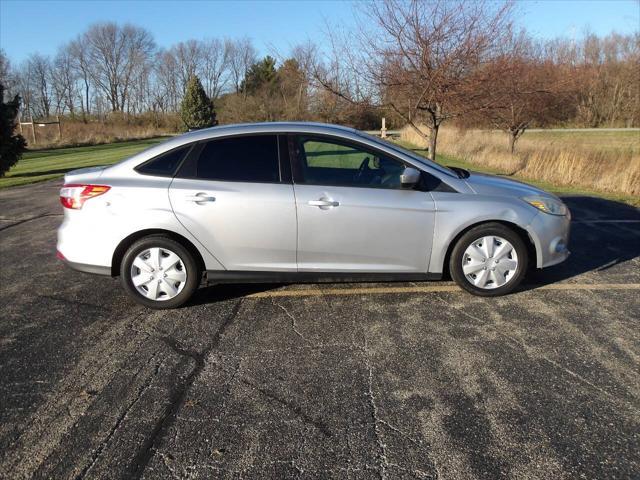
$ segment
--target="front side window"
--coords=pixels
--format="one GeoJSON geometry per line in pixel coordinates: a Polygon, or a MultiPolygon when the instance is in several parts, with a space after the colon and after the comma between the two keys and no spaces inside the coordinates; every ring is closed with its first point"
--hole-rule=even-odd
{"type": "Polygon", "coordinates": [[[309,137],[299,137],[297,152],[298,153],[303,183],[315,185],[350,186],[397,189],[402,188],[400,178],[405,167],[403,163],[378,152],[370,151],[358,146],[331,140],[309,137]]]}
{"type": "Polygon", "coordinates": [[[278,155],[277,135],[257,135],[255,136],[243,136],[211,140],[205,144],[197,160],[196,169],[196,176],[200,179],[226,181],[271,183],[280,181],[278,155]]]}

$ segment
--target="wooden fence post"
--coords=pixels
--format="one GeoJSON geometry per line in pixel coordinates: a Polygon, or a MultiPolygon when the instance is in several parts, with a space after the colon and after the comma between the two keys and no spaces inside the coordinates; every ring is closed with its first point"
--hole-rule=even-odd
{"type": "Polygon", "coordinates": [[[36,133],[35,127],[35,124],[33,120],[33,118],[31,115],[31,123],[33,140],[34,146],[37,142],[36,133]]]}

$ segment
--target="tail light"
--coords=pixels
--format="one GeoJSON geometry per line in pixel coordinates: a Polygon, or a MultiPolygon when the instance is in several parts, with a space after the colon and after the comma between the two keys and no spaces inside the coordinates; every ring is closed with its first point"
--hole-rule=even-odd
{"type": "Polygon", "coordinates": [[[78,184],[65,184],[60,191],[60,202],[65,208],[74,209],[81,209],[85,201],[103,194],[107,192],[112,187],[104,185],[78,184]]]}

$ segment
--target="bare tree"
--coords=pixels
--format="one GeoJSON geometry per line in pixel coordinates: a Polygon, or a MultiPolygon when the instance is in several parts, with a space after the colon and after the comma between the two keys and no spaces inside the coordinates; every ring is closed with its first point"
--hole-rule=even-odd
{"type": "Polygon", "coordinates": [[[558,106],[566,92],[570,91],[571,80],[562,80],[560,73],[560,66],[544,58],[539,47],[522,31],[505,35],[499,47],[497,55],[479,69],[478,74],[485,80],[478,88],[483,88],[483,98],[487,108],[473,113],[480,118],[479,124],[487,124],[482,119],[488,119],[492,126],[506,132],[509,136],[510,153],[514,153],[516,142],[532,124],[544,124],[558,118],[558,106]]]}
{"type": "Polygon", "coordinates": [[[184,42],[180,42],[172,47],[169,52],[174,58],[175,63],[181,90],[184,91],[186,85],[190,78],[199,72],[202,62],[203,54],[201,42],[194,40],[189,40],[184,42]]]}
{"type": "Polygon", "coordinates": [[[305,119],[307,110],[308,86],[308,79],[304,70],[296,58],[289,58],[284,61],[277,71],[277,85],[283,104],[283,116],[288,119],[293,120],[301,120],[305,119]]]}
{"type": "Polygon", "coordinates": [[[52,82],[56,100],[56,113],[63,113],[66,109],[73,116],[76,111],[76,100],[78,96],[78,73],[74,66],[74,59],[67,44],[60,48],[53,61],[52,72],[52,82]]]}
{"type": "Polygon", "coordinates": [[[4,86],[8,83],[7,81],[11,67],[10,61],[6,55],[5,51],[2,49],[0,49],[0,81],[4,86]]]}
{"type": "Polygon", "coordinates": [[[640,33],[626,36],[613,33],[601,39],[593,34],[587,34],[581,42],[576,70],[579,84],[577,91],[578,118],[587,126],[611,126],[623,123],[633,124],[640,111],[640,33]]]}
{"type": "Polygon", "coordinates": [[[227,82],[226,76],[228,72],[230,52],[229,51],[229,44],[217,39],[210,39],[203,42],[201,47],[202,59],[199,75],[208,96],[213,100],[217,99],[222,92],[227,82]]]}
{"type": "Polygon", "coordinates": [[[67,48],[69,52],[72,67],[81,81],[84,95],[80,95],[80,105],[83,117],[86,123],[86,115],[91,113],[90,93],[91,79],[90,81],[91,73],[88,46],[82,35],[68,44],[67,48]]]}
{"type": "MultiPolygon", "coordinates": [[[[16,81],[14,72],[13,71],[11,63],[4,50],[0,48],[0,82],[5,88],[7,98],[10,98],[15,95],[14,89],[16,81]]],[[[0,102],[4,100],[3,98],[0,98],[0,102]]]]}
{"type": "Polygon", "coordinates": [[[228,52],[229,65],[231,80],[235,89],[235,93],[240,93],[241,84],[249,69],[256,61],[256,51],[250,39],[246,37],[238,40],[225,40],[226,51],[228,52]]]}
{"type": "Polygon", "coordinates": [[[157,56],[156,68],[157,80],[173,110],[177,108],[189,78],[195,75],[201,79],[208,96],[213,99],[217,98],[222,92],[227,82],[230,43],[221,41],[216,38],[204,41],[192,40],[181,42],[162,52],[157,56]]]}
{"type": "Polygon", "coordinates": [[[363,4],[357,39],[349,38],[333,42],[334,54],[328,68],[318,68],[318,78],[325,87],[347,99],[362,102],[372,102],[390,109],[421,136],[429,141],[429,157],[435,159],[438,130],[442,122],[462,115],[473,110],[486,108],[476,86],[483,79],[474,72],[489,58],[509,24],[510,3],[496,4],[481,0],[470,2],[384,0],[363,4]],[[428,135],[419,128],[420,122],[426,124],[428,135]],[[335,45],[341,45],[336,53],[335,45]]]}
{"type": "Polygon", "coordinates": [[[32,91],[35,94],[31,104],[34,112],[36,116],[42,116],[46,118],[50,116],[51,104],[51,62],[49,58],[36,53],[31,55],[27,61],[28,82],[32,85],[32,91]]]}
{"type": "Polygon", "coordinates": [[[127,93],[126,102],[124,110],[128,114],[140,114],[146,112],[151,108],[152,100],[151,90],[153,87],[153,81],[152,77],[153,71],[153,67],[150,62],[146,61],[138,64],[131,76],[130,86],[127,93]]]}
{"type": "Polygon", "coordinates": [[[15,92],[21,97],[22,101],[20,112],[20,116],[23,118],[33,115],[32,102],[33,97],[35,96],[31,85],[27,61],[22,63],[14,72],[14,84],[15,92]]]}
{"type": "Polygon", "coordinates": [[[177,63],[174,57],[169,51],[162,51],[157,54],[155,63],[156,67],[155,72],[156,87],[153,93],[153,104],[163,112],[170,111],[177,111],[181,95],[181,89],[178,85],[177,63]]]}
{"type": "Polygon", "coordinates": [[[114,23],[101,23],[92,26],[83,36],[83,41],[87,44],[91,77],[94,84],[105,96],[111,107],[112,111],[124,111],[132,85],[145,66],[149,62],[155,50],[155,44],[151,35],[148,31],[142,28],[127,24],[122,27],[114,23]]]}

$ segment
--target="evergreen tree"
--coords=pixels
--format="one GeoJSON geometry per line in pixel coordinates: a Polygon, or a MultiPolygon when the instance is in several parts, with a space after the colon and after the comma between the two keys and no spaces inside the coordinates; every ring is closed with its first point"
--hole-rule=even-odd
{"type": "Polygon", "coordinates": [[[198,129],[210,127],[217,124],[215,110],[212,102],[208,97],[198,77],[194,75],[188,80],[184,97],[181,106],[181,117],[188,129],[198,129]]]}
{"type": "Polygon", "coordinates": [[[241,90],[246,93],[253,94],[266,86],[268,91],[275,86],[277,79],[277,73],[275,67],[276,61],[270,56],[266,56],[264,59],[253,64],[248,71],[244,80],[241,86],[241,90]]]}
{"type": "Polygon", "coordinates": [[[21,157],[26,147],[26,140],[19,134],[14,134],[14,131],[20,103],[20,97],[16,95],[13,100],[6,103],[4,101],[4,86],[0,83],[0,177],[2,177],[21,157]]]}

